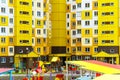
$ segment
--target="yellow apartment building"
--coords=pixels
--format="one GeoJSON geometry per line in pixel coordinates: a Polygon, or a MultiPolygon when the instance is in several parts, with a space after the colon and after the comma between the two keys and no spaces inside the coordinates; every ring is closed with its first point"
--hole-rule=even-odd
{"type": "Polygon", "coordinates": [[[17,67],[21,68],[25,66],[26,67],[32,68],[33,66],[34,61],[40,60],[45,61],[50,61],[54,57],[59,57],[63,63],[65,65],[64,61],[69,60],[97,60],[110,63],[113,64],[119,64],[119,55],[120,43],[119,45],[120,37],[119,39],[120,33],[119,29],[120,30],[119,26],[120,20],[119,21],[120,16],[119,13],[120,7],[119,9],[120,4],[119,0],[1,0],[0,3],[0,67],[17,67]]]}

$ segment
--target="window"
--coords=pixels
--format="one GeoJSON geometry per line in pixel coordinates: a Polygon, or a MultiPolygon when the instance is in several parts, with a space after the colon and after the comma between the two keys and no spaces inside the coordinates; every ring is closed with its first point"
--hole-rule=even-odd
{"type": "Polygon", "coordinates": [[[32,25],[34,25],[34,20],[32,20],[32,25]]]}
{"type": "Polygon", "coordinates": [[[69,0],[66,1],[69,2],[69,0]]]}
{"type": "Polygon", "coordinates": [[[6,63],[6,58],[5,57],[1,57],[1,63],[6,63]]]}
{"type": "Polygon", "coordinates": [[[114,12],[102,12],[102,16],[106,16],[107,15],[108,16],[109,15],[113,16],[114,14],[114,12]]]}
{"type": "Polygon", "coordinates": [[[41,42],[40,38],[37,38],[37,43],[40,44],[41,42]]]}
{"type": "Polygon", "coordinates": [[[112,21],[106,21],[101,23],[103,24],[101,25],[113,25],[115,23],[112,21]]]}
{"type": "Polygon", "coordinates": [[[34,16],[34,11],[32,11],[32,16],[34,16]]]}
{"type": "Polygon", "coordinates": [[[10,3],[13,4],[13,0],[9,0],[10,3]]]}
{"type": "Polygon", "coordinates": [[[114,34],[114,31],[110,31],[110,34],[114,34]]]}
{"type": "Polygon", "coordinates": [[[29,44],[29,40],[20,40],[20,44],[25,43],[29,44]]]}
{"type": "Polygon", "coordinates": [[[9,50],[10,53],[13,53],[13,47],[10,47],[9,50]]]}
{"type": "Polygon", "coordinates": [[[13,9],[10,8],[9,11],[10,14],[13,14],[13,9]]]}
{"type": "Polygon", "coordinates": [[[34,29],[32,29],[32,34],[34,34],[34,29]]]}
{"type": "Polygon", "coordinates": [[[37,16],[41,16],[41,12],[39,11],[37,11],[37,16]]]}
{"type": "Polygon", "coordinates": [[[37,30],[37,34],[40,35],[41,34],[41,30],[37,30]]]}
{"type": "Polygon", "coordinates": [[[72,8],[74,11],[76,9],[76,5],[73,5],[72,8]]]}
{"type": "Polygon", "coordinates": [[[67,31],[67,35],[69,35],[69,31],[67,31]]]}
{"type": "Polygon", "coordinates": [[[87,52],[90,52],[90,48],[85,48],[86,53],[87,52]]]}
{"type": "Polygon", "coordinates": [[[113,44],[114,42],[114,40],[102,40],[102,44],[106,43],[110,43],[113,44]]]}
{"type": "Polygon", "coordinates": [[[90,21],[85,21],[85,25],[88,26],[90,25],[90,21]]]}
{"type": "Polygon", "coordinates": [[[77,6],[77,8],[81,8],[81,3],[78,3],[77,6]]]}
{"type": "Polygon", "coordinates": [[[75,27],[76,26],[76,22],[72,22],[72,26],[75,27]]]}
{"type": "Polygon", "coordinates": [[[13,24],[13,18],[10,18],[9,20],[10,22],[9,23],[13,24]]]}
{"type": "Polygon", "coordinates": [[[94,52],[98,52],[98,48],[94,48],[94,52]]]}
{"type": "Polygon", "coordinates": [[[81,47],[77,47],[77,51],[81,51],[81,47]]]}
{"type": "Polygon", "coordinates": [[[69,19],[69,14],[67,14],[67,18],[69,19]]]}
{"type": "Polygon", "coordinates": [[[40,53],[40,48],[37,48],[37,52],[40,53]]]}
{"type": "Polygon", "coordinates": [[[81,29],[77,29],[77,34],[81,34],[81,29]]]}
{"type": "Polygon", "coordinates": [[[43,15],[46,16],[46,12],[43,12],[43,15]]]}
{"type": "Polygon", "coordinates": [[[69,53],[69,48],[67,48],[67,53],[69,53]]]}
{"type": "Polygon", "coordinates": [[[46,8],[46,3],[43,4],[44,8],[46,8]]]}
{"type": "Polygon", "coordinates": [[[13,43],[13,38],[9,38],[9,42],[12,43],[13,43]]]}
{"type": "Polygon", "coordinates": [[[76,43],[76,39],[73,39],[72,42],[74,45],[76,43]]]}
{"type": "Polygon", "coordinates": [[[41,23],[38,19],[37,24],[39,27],[41,23]]]}
{"type": "Polygon", "coordinates": [[[6,41],[6,40],[3,36],[1,39],[1,43],[5,43],[6,41]]]}
{"type": "Polygon", "coordinates": [[[85,12],[85,16],[87,17],[90,16],[90,12],[85,12]]]}
{"type": "Polygon", "coordinates": [[[6,0],[1,0],[1,3],[6,3],[6,0]]]}
{"type": "Polygon", "coordinates": [[[77,42],[81,42],[81,38],[77,38],[77,42]]]}
{"type": "Polygon", "coordinates": [[[46,25],[46,21],[44,21],[44,25],[46,25]]]}
{"type": "Polygon", "coordinates": [[[94,7],[98,7],[98,2],[95,2],[94,5],[94,7]]]}
{"type": "Polygon", "coordinates": [[[76,31],[72,31],[72,35],[76,35],[76,31]]]}
{"type": "Polygon", "coordinates": [[[98,34],[98,29],[95,29],[94,32],[94,34],[98,34]]]}
{"type": "Polygon", "coordinates": [[[26,2],[20,1],[20,5],[29,5],[29,2],[26,2]]]}
{"type": "Polygon", "coordinates": [[[71,9],[70,8],[69,4],[68,6],[67,4],[67,10],[71,9]]]}
{"type": "Polygon", "coordinates": [[[3,23],[7,22],[6,21],[6,20],[3,16],[1,19],[2,24],[3,23]]]}
{"type": "Polygon", "coordinates": [[[114,15],[114,12],[110,12],[110,15],[114,15]]]}
{"type": "Polygon", "coordinates": [[[90,43],[90,39],[86,38],[85,40],[85,44],[89,44],[90,43]]]}
{"type": "Polygon", "coordinates": [[[102,40],[102,44],[106,43],[105,42],[105,40],[102,40]]]}
{"type": "Polygon", "coordinates": [[[98,11],[94,11],[94,16],[98,16],[98,11]]]}
{"type": "Polygon", "coordinates": [[[76,14],[71,15],[74,17],[72,18],[76,18],[76,14]]]}
{"type": "Polygon", "coordinates": [[[68,38],[67,43],[68,45],[70,42],[68,38]]]}
{"type": "Polygon", "coordinates": [[[90,7],[90,3],[85,3],[85,7],[88,8],[90,7]]]}
{"type": "Polygon", "coordinates": [[[34,2],[32,2],[32,7],[34,7],[34,2]]]}
{"type": "Polygon", "coordinates": [[[76,48],[74,46],[72,49],[72,52],[76,52],[76,48]]]}
{"type": "Polygon", "coordinates": [[[67,22],[67,27],[69,27],[69,22],[67,22]]]}
{"type": "Polygon", "coordinates": [[[20,21],[20,24],[24,24],[28,25],[29,23],[29,21],[20,21]]]}
{"type": "Polygon", "coordinates": [[[98,25],[98,20],[95,20],[94,23],[94,25],[98,25]]]}
{"type": "Polygon", "coordinates": [[[9,28],[9,33],[13,33],[13,28],[9,28]]]}
{"type": "Polygon", "coordinates": [[[34,38],[32,38],[32,44],[34,44],[34,38]]]}
{"type": "Polygon", "coordinates": [[[110,40],[110,44],[111,42],[113,45],[114,41],[115,40],[110,40]]]}
{"type": "Polygon", "coordinates": [[[1,33],[5,33],[6,31],[6,29],[2,27],[1,29],[1,33]]]}
{"type": "Polygon", "coordinates": [[[47,49],[46,48],[45,46],[43,49],[45,53],[47,49]]]}
{"type": "Polygon", "coordinates": [[[43,38],[43,42],[46,43],[46,38],[43,38]]]}
{"type": "Polygon", "coordinates": [[[46,34],[46,29],[43,29],[43,34],[46,34]]]}
{"type": "Polygon", "coordinates": [[[20,14],[29,15],[29,12],[27,11],[20,11],[20,14]]]}
{"type": "Polygon", "coordinates": [[[3,7],[1,7],[1,13],[5,13],[5,8],[3,7]]]}
{"type": "Polygon", "coordinates": [[[12,57],[10,57],[10,63],[13,63],[14,62],[14,58],[12,57]]]}
{"type": "Polygon", "coordinates": [[[112,2],[110,3],[102,3],[102,6],[113,6],[115,4],[112,2]]]}
{"type": "Polygon", "coordinates": [[[90,34],[90,30],[85,30],[85,34],[90,34]]]}
{"type": "Polygon", "coordinates": [[[5,53],[5,48],[1,48],[1,53],[5,53]]]}
{"type": "Polygon", "coordinates": [[[97,44],[98,42],[98,38],[94,38],[94,44],[97,44]]]}
{"type": "Polygon", "coordinates": [[[78,20],[77,23],[77,25],[81,25],[81,20],[78,20]]]}
{"type": "Polygon", "coordinates": [[[37,3],[37,7],[41,7],[41,3],[37,3]]]}
{"type": "Polygon", "coordinates": [[[102,34],[105,34],[105,31],[102,31],[102,34]]]}

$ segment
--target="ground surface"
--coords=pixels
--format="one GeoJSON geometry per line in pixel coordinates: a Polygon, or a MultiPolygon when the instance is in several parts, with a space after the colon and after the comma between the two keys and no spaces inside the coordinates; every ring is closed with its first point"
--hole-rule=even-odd
{"type": "MultiPolygon", "coordinates": [[[[13,76],[14,80],[21,80],[27,75],[25,74],[13,74],[13,76]]],[[[0,80],[9,80],[9,75],[1,75],[0,78],[0,80]]],[[[44,74],[44,80],[50,80],[50,74],[44,74]]],[[[72,74],[73,75],[69,74],[69,80],[70,80],[71,76],[76,76],[76,77],[80,75],[72,74]]],[[[52,75],[52,80],[55,80],[55,77],[57,73],[53,74],[52,75]]],[[[65,75],[67,74],[64,74],[64,80],[65,80],[65,75]]]]}

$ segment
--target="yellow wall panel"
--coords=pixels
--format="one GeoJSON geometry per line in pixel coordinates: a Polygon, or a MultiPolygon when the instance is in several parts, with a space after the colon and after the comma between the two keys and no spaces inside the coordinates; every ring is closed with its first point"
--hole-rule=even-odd
{"type": "Polygon", "coordinates": [[[83,1],[81,0],[76,0],[76,3],[81,3],[83,1]]]}

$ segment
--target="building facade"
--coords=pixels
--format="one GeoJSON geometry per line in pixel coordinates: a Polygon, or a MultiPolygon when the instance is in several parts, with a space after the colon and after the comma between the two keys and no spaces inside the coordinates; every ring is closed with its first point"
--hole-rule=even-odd
{"type": "Polygon", "coordinates": [[[45,61],[49,61],[54,57],[60,57],[61,61],[71,60],[89,60],[91,59],[98,60],[114,64],[119,64],[119,48],[120,50],[119,43],[119,36],[120,34],[119,29],[120,31],[119,24],[119,0],[65,0],[1,0],[0,3],[0,67],[18,67],[22,68],[22,66],[28,67],[32,67],[34,61],[39,60],[45,61]],[[28,66],[26,65],[29,64],[28,66]]]}

